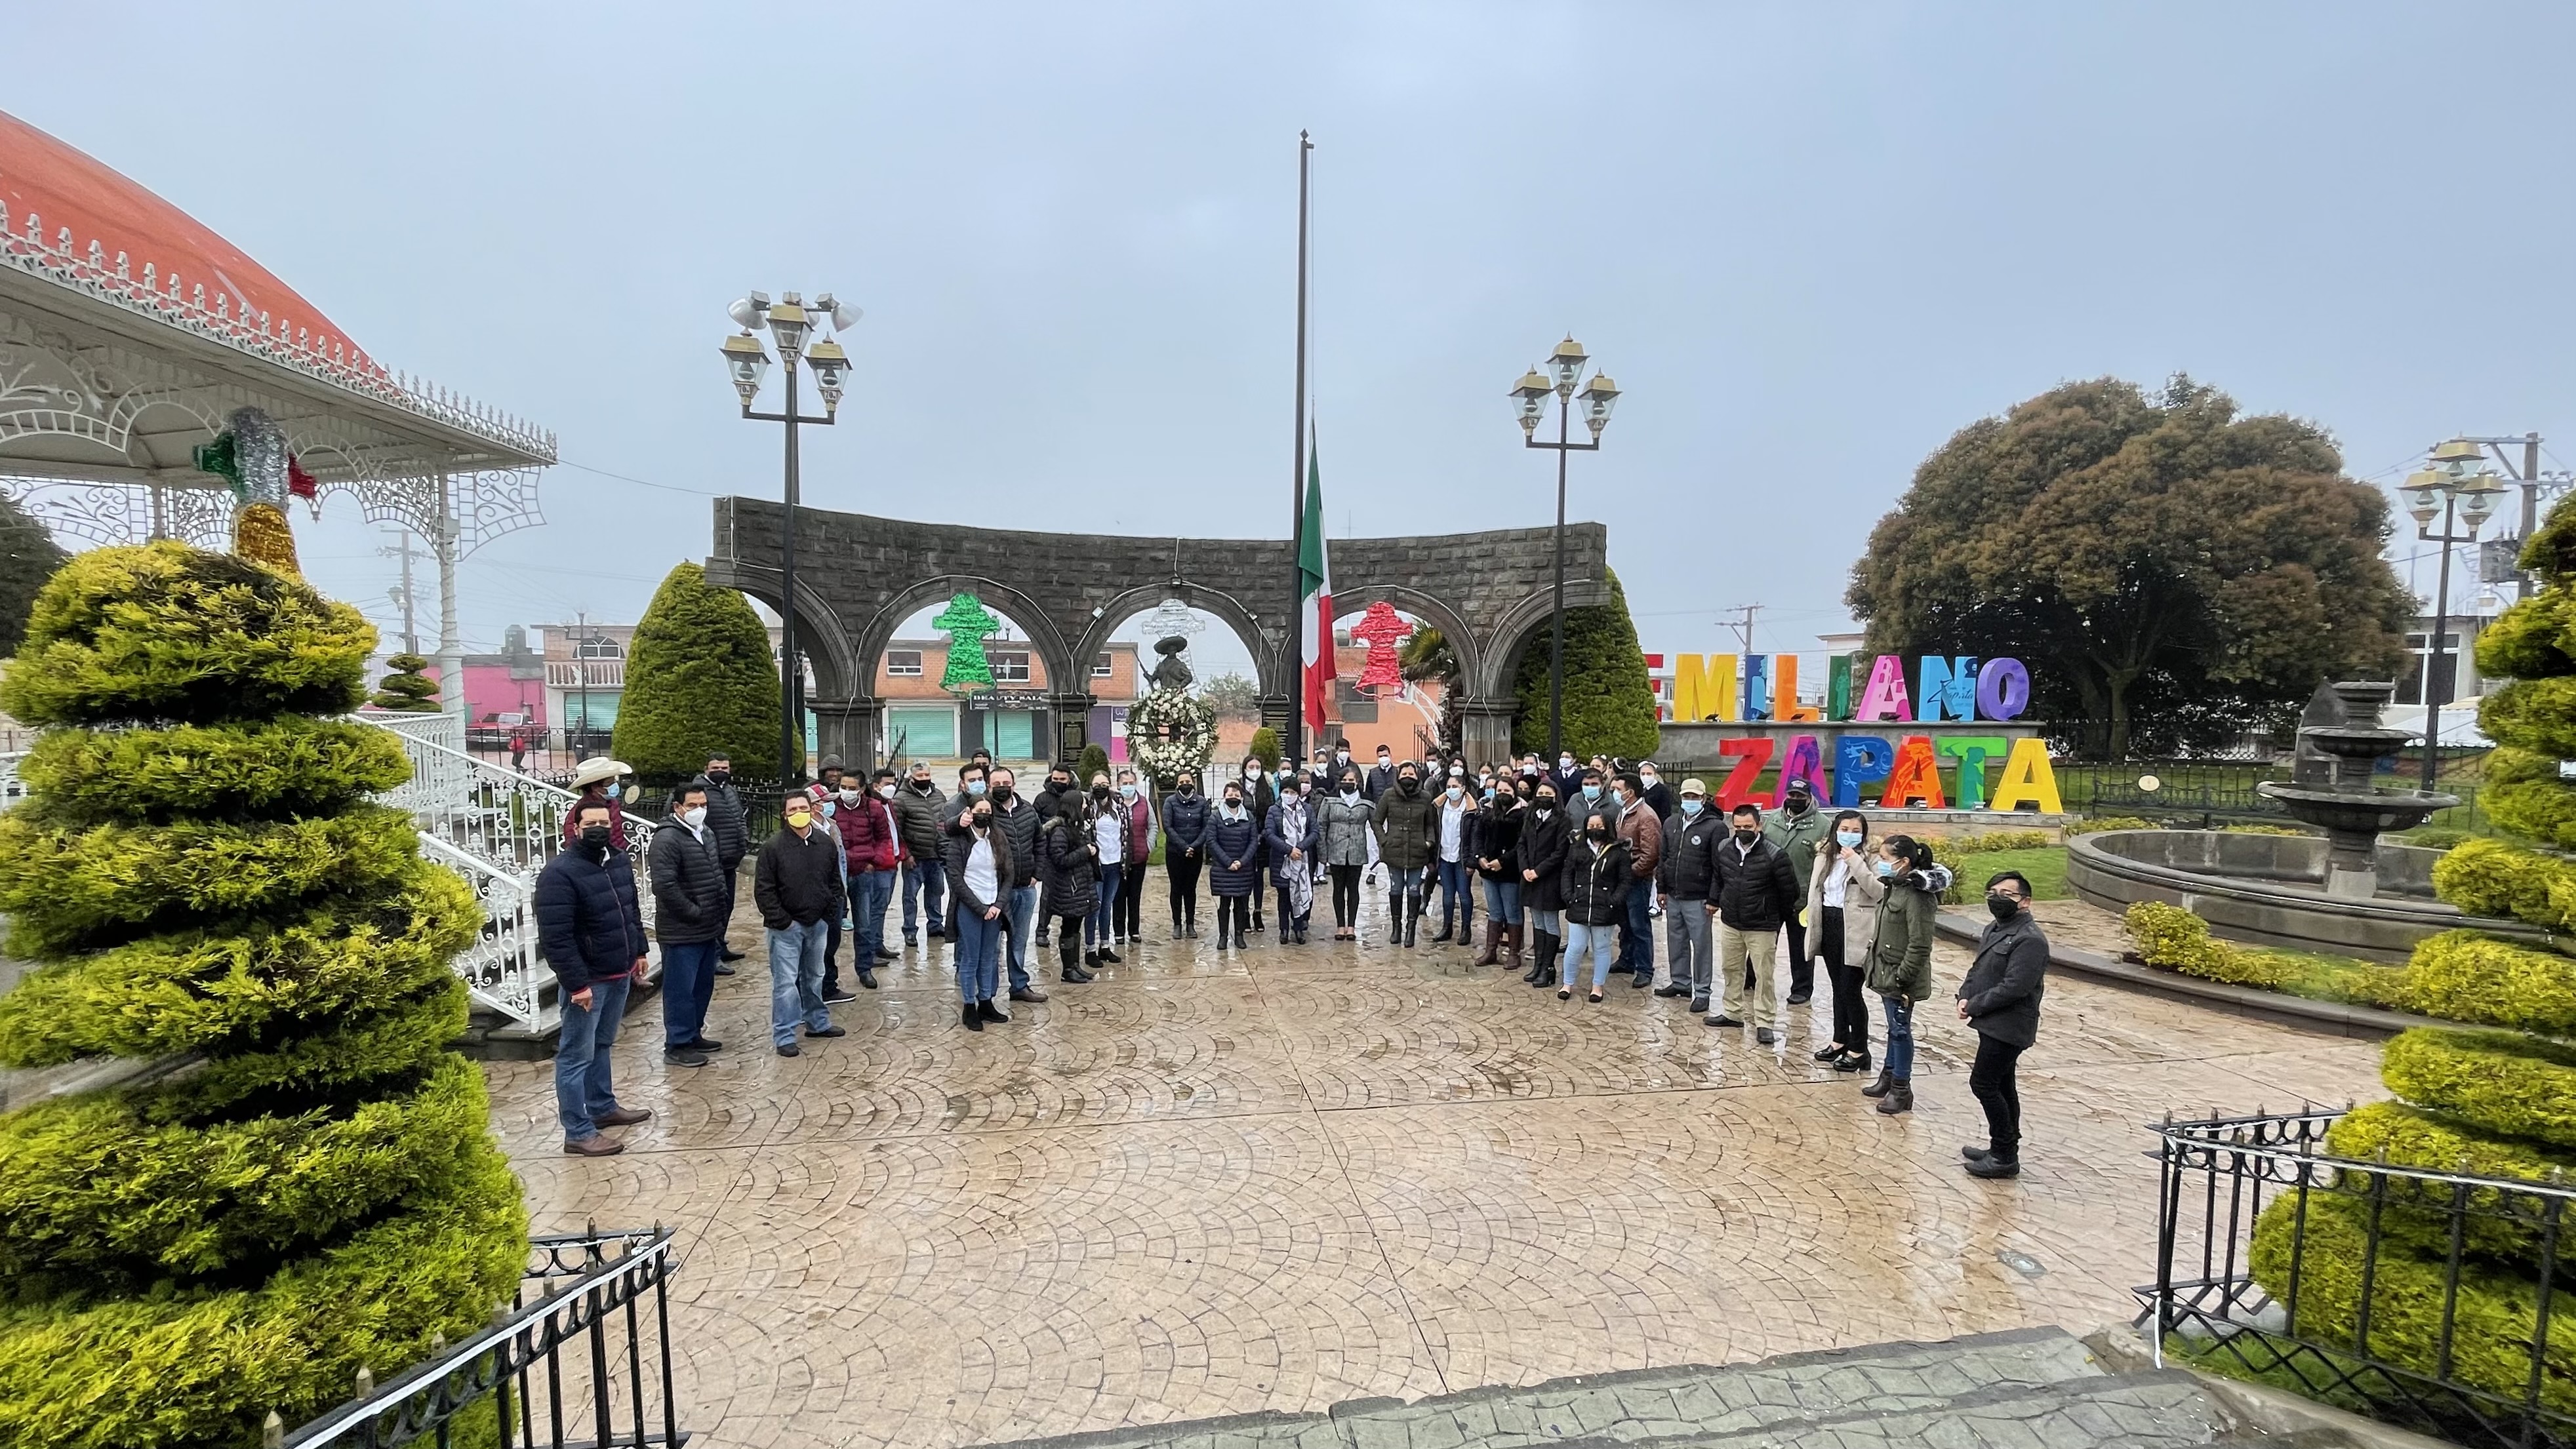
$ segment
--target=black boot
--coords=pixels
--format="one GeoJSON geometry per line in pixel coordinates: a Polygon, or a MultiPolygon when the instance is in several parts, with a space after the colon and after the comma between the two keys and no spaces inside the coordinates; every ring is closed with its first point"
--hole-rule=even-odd
{"type": "Polygon", "coordinates": [[[1893,1077],[1883,1067],[1877,1077],[1870,1083],[1862,1088],[1862,1093],[1865,1097],[1882,1098],[1890,1091],[1893,1084],[1893,1077]]]}
{"type": "Polygon", "coordinates": [[[1553,971],[1554,959],[1552,949],[1552,937],[1542,931],[1533,935],[1534,949],[1531,954],[1529,968],[1522,978],[1528,984],[1535,986],[1545,985],[1553,971]]]}
{"type": "Polygon", "coordinates": [[[1403,932],[1403,943],[1408,949],[1417,947],[1418,926],[1422,914],[1415,903],[1417,899],[1408,893],[1407,901],[1408,909],[1404,917],[1403,932]]]}

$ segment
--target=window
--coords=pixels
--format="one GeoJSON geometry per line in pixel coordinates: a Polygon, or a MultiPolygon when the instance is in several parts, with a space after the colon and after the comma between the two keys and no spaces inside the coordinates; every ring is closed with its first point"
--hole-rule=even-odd
{"type": "Polygon", "coordinates": [[[1030,654],[1024,650],[989,650],[987,657],[996,683],[1027,683],[1030,678],[1030,654]]]}
{"type": "Polygon", "coordinates": [[[593,635],[575,640],[574,655],[576,659],[614,660],[623,658],[623,648],[613,639],[593,635]]]}
{"type": "Polygon", "coordinates": [[[1104,651],[1096,659],[1091,672],[1094,678],[1110,678],[1114,672],[1113,655],[1104,651]]]}
{"type": "MultiPolygon", "coordinates": [[[[2431,631],[2416,631],[2405,636],[2406,660],[2399,673],[2397,691],[2394,702],[2419,706],[2424,703],[2422,677],[2431,631]]],[[[2446,632],[2443,636],[2444,651],[2435,672],[2436,689],[2447,701],[2458,698],[2457,685],[2464,645],[2460,633],[2446,632]]]]}
{"type": "Polygon", "coordinates": [[[917,649],[905,650],[888,650],[885,655],[885,671],[890,677],[920,677],[923,673],[923,653],[917,649]]]}

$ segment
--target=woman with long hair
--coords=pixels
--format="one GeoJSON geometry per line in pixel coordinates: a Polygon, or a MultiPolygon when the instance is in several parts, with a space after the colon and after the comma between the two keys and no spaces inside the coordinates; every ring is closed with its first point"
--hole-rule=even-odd
{"type": "Polygon", "coordinates": [[[1861,811],[1847,810],[1838,813],[1815,846],[1805,917],[1811,926],[1806,942],[1822,962],[1832,995],[1833,1036],[1813,1058],[1846,1073],[1866,1070],[1872,1063],[1869,1042],[1869,1007],[1862,978],[1875,941],[1876,913],[1886,887],[1868,860],[1868,823],[1861,811]]]}
{"type": "Polygon", "coordinates": [[[1878,1100],[1877,1111],[1890,1115],[1908,1112],[1913,1105],[1911,1077],[1915,1047],[1911,1024],[1913,1007],[1930,995],[1933,983],[1931,957],[1937,899],[1952,880],[1949,870],[1934,863],[1929,845],[1901,834],[1888,836],[1881,844],[1871,866],[1885,888],[1874,919],[1874,938],[1864,985],[1879,996],[1886,1022],[1887,1048],[1881,1074],[1862,1093],[1878,1100]]]}

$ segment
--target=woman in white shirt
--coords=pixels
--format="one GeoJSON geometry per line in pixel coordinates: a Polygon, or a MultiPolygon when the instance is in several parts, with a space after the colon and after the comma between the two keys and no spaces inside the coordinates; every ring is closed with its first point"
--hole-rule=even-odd
{"type": "Polygon", "coordinates": [[[1004,1023],[1010,1019],[994,1002],[999,989],[999,950],[1010,924],[1004,914],[1012,862],[1006,837],[992,826],[991,801],[979,797],[949,835],[945,851],[947,871],[954,893],[949,919],[956,941],[955,962],[962,1002],[962,1022],[969,1030],[982,1031],[985,1023],[1004,1023]]]}
{"type": "Polygon", "coordinates": [[[1869,866],[1867,821],[1860,812],[1845,810],[1836,816],[1830,829],[1816,844],[1805,918],[1814,925],[1806,940],[1823,965],[1832,991],[1834,1032],[1827,1046],[1814,1054],[1814,1059],[1850,1073],[1870,1067],[1869,1010],[1862,978],[1874,942],[1877,907],[1886,885],[1869,866]]]}

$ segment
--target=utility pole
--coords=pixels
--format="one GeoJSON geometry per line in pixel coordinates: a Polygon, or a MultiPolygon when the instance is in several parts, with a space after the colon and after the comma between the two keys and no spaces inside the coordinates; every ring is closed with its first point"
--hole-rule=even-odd
{"type": "Polygon", "coordinates": [[[413,547],[411,534],[408,529],[395,530],[398,544],[381,546],[376,551],[379,556],[400,558],[400,586],[392,595],[402,610],[402,629],[403,649],[406,654],[418,655],[419,647],[415,624],[415,596],[413,565],[414,559],[420,556],[413,547]]]}
{"type": "Polygon", "coordinates": [[[1721,626],[1735,629],[1739,632],[1741,643],[1740,653],[1747,655],[1753,654],[1752,639],[1754,623],[1759,611],[1766,606],[1759,602],[1739,607],[1729,612],[1741,615],[1740,619],[1729,621],[1721,621],[1721,626]]]}
{"type": "MultiPolygon", "coordinates": [[[[2453,440],[2477,445],[2493,455],[2503,469],[2507,480],[2518,487],[2522,496],[2517,546],[2528,542],[2538,526],[2540,498],[2544,491],[2555,497],[2576,483],[2576,474],[2560,471],[2545,473],[2540,468],[2541,435],[2535,431],[2516,436],[2469,436],[2453,440]],[[2507,449],[2518,444],[2521,450],[2520,467],[2507,449]]],[[[2517,598],[2529,599],[2534,589],[2534,579],[2528,571],[2517,571],[2517,598]]],[[[2483,567],[2479,577],[2484,581],[2483,567]]]]}

